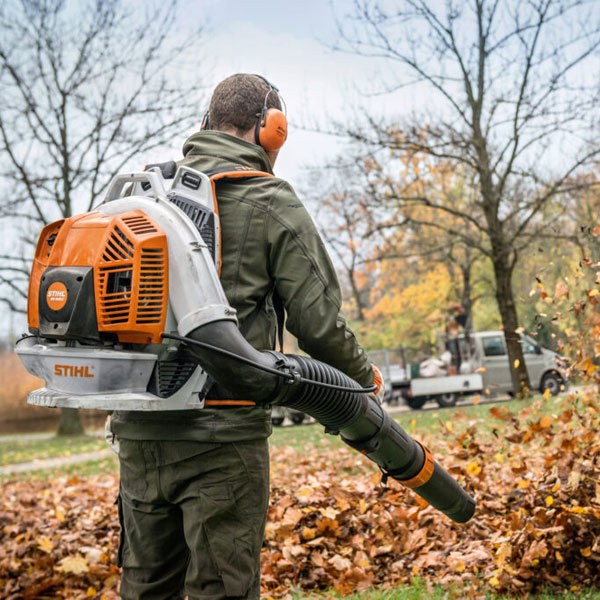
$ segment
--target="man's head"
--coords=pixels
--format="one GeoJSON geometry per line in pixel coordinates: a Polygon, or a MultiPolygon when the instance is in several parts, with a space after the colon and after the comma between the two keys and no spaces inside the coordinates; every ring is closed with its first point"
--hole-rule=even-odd
{"type": "MultiPolygon", "coordinates": [[[[273,124],[277,132],[275,137],[283,138],[280,143],[284,140],[287,126],[284,115],[278,112],[283,108],[277,90],[264,79],[257,75],[240,73],[232,75],[218,84],[213,93],[209,107],[209,115],[210,129],[222,131],[254,143],[258,143],[264,147],[273,163],[280,148],[272,149],[269,143],[262,143],[258,141],[258,136],[264,132],[259,125],[264,125],[264,121],[261,117],[263,110],[273,108],[278,110],[268,113],[269,117],[275,115],[278,122],[273,124]],[[281,123],[285,129],[281,135],[281,123]]],[[[267,127],[271,127],[271,122],[267,121],[267,127]]]]}

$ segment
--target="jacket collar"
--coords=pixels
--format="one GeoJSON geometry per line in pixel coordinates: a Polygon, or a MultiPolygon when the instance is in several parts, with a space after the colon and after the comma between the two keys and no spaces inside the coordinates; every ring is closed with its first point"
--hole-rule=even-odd
{"type": "Polygon", "coordinates": [[[225,162],[238,164],[273,174],[271,165],[267,154],[262,147],[232,135],[218,131],[209,130],[195,133],[184,142],[183,149],[184,156],[205,156],[213,159],[221,159],[225,162]]]}

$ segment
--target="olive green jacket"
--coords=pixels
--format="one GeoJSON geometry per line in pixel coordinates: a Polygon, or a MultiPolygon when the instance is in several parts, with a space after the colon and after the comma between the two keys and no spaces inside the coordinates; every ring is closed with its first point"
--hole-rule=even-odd
{"type": "MultiPolygon", "coordinates": [[[[298,340],[300,348],[312,357],[334,366],[365,386],[372,384],[374,375],[366,354],[356,339],[341,311],[341,292],[335,270],[313,221],[290,185],[284,180],[274,177],[258,177],[239,181],[224,180],[216,185],[222,238],[222,259],[221,282],[230,304],[236,309],[240,326],[267,295],[267,300],[246,334],[247,341],[258,349],[274,349],[278,321],[268,292],[275,286],[287,312],[286,327],[298,340]]],[[[196,439],[202,441],[233,441],[266,437],[270,432],[270,412],[266,408],[209,409],[183,413],[163,413],[151,415],[136,413],[121,413],[113,415],[113,430],[120,436],[141,439],[196,439]]],[[[183,145],[184,158],[179,163],[203,172],[230,163],[272,173],[268,156],[261,147],[222,132],[206,131],[193,134],[183,145]]]]}

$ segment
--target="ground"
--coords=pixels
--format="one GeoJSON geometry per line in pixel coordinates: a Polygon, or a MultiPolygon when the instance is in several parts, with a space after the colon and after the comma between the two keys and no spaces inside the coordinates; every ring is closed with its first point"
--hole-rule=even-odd
{"type": "MultiPolygon", "coordinates": [[[[272,500],[263,555],[263,597],[313,598],[355,593],[355,600],[405,600],[454,597],[511,598],[528,592],[538,598],[598,598],[600,547],[600,414],[594,392],[583,392],[568,398],[541,398],[484,406],[410,413],[396,417],[408,432],[425,443],[439,460],[478,500],[478,511],[470,523],[458,526],[423,503],[414,493],[393,482],[386,489],[379,486],[379,473],[372,463],[314,425],[276,429],[272,437],[272,500]]],[[[118,535],[115,500],[118,486],[117,461],[112,456],[55,469],[2,476],[0,540],[0,596],[8,598],[115,598],[119,574],[114,564],[118,535]]],[[[65,443],[55,439],[0,442],[0,463],[26,461],[35,458],[106,450],[102,439],[85,435],[65,443]]]]}

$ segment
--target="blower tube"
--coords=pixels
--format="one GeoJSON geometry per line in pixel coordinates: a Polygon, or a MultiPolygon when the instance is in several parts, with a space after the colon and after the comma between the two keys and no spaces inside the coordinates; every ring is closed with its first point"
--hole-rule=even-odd
{"type": "Polygon", "coordinates": [[[297,409],[310,415],[325,427],[327,433],[338,434],[345,443],[369,458],[379,466],[385,478],[391,477],[413,490],[430,504],[456,522],[464,523],[474,515],[475,503],[471,496],[460,487],[456,480],[437,463],[425,447],[411,438],[387,413],[376,401],[364,394],[359,384],[334,367],[313,359],[271,351],[258,351],[249,344],[232,321],[216,321],[192,330],[187,339],[177,336],[164,336],[187,341],[189,349],[210,377],[229,390],[239,398],[297,409]]]}

